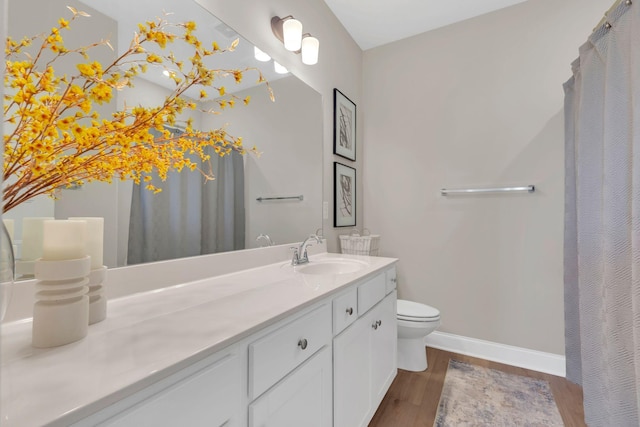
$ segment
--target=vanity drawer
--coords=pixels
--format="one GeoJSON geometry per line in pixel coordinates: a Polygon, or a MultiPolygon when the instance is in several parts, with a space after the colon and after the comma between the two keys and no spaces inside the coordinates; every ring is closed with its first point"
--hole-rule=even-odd
{"type": "Polygon", "coordinates": [[[386,271],[386,294],[390,293],[397,288],[397,283],[396,268],[394,267],[386,271]]]}
{"type": "Polygon", "coordinates": [[[252,400],[259,396],[325,345],[329,344],[332,338],[331,317],[331,304],[326,304],[311,312],[279,328],[275,331],[254,342],[249,345],[249,395],[252,400]]]}
{"type": "Polygon", "coordinates": [[[343,330],[357,319],[358,316],[357,301],[358,303],[357,290],[353,288],[351,291],[333,300],[333,332],[334,336],[339,334],[343,330]]]}
{"type": "Polygon", "coordinates": [[[358,306],[358,316],[362,315],[384,298],[386,294],[386,282],[385,273],[381,273],[368,281],[357,288],[358,306]]]}

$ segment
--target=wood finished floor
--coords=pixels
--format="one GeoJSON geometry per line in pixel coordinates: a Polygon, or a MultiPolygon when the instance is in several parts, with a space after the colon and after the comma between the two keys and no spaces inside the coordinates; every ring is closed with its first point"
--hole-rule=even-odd
{"type": "Polygon", "coordinates": [[[480,366],[548,381],[554,396],[565,426],[570,427],[585,427],[582,403],[582,388],[571,383],[564,378],[529,370],[436,349],[427,348],[427,353],[429,368],[424,372],[411,372],[398,370],[398,374],[368,427],[432,427],[434,422],[449,360],[453,359],[480,366]]]}

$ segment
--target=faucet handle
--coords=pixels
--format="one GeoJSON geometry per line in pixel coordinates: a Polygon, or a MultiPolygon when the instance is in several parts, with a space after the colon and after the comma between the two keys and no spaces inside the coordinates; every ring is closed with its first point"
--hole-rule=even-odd
{"type": "Polygon", "coordinates": [[[291,263],[291,265],[295,266],[298,265],[300,259],[299,256],[298,247],[293,246],[288,249],[291,251],[293,251],[293,255],[291,263]]]}
{"type": "MultiPolygon", "coordinates": [[[[317,234],[311,234],[309,237],[309,239],[313,239],[318,243],[322,243],[322,236],[317,234]]],[[[310,244],[309,246],[311,246],[310,244]]]]}

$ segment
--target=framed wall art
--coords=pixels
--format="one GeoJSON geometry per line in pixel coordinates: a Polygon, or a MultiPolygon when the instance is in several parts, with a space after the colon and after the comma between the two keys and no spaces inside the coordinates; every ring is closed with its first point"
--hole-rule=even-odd
{"type": "Polygon", "coordinates": [[[334,227],[356,226],[356,170],[353,168],[334,161],[334,227]]]}
{"type": "Polygon", "coordinates": [[[356,104],[354,103],[337,89],[334,89],[334,154],[338,155],[347,159],[354,161],[356,160],[356,104]]]}

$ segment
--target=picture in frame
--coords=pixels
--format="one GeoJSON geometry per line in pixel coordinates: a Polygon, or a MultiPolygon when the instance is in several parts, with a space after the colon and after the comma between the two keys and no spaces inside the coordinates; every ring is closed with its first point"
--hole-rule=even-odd
{"type": "Polygon", "coordinates": [[[334,227],[356,226],[356,170],[353,168],[334,161],[334,227]]]}
{"type": "Polygon", "coordinates": [[[336,88],[334,88],[334,154],[338,155],[353,161],[356,161],[356,104],[354,103],[336,88]]]}

